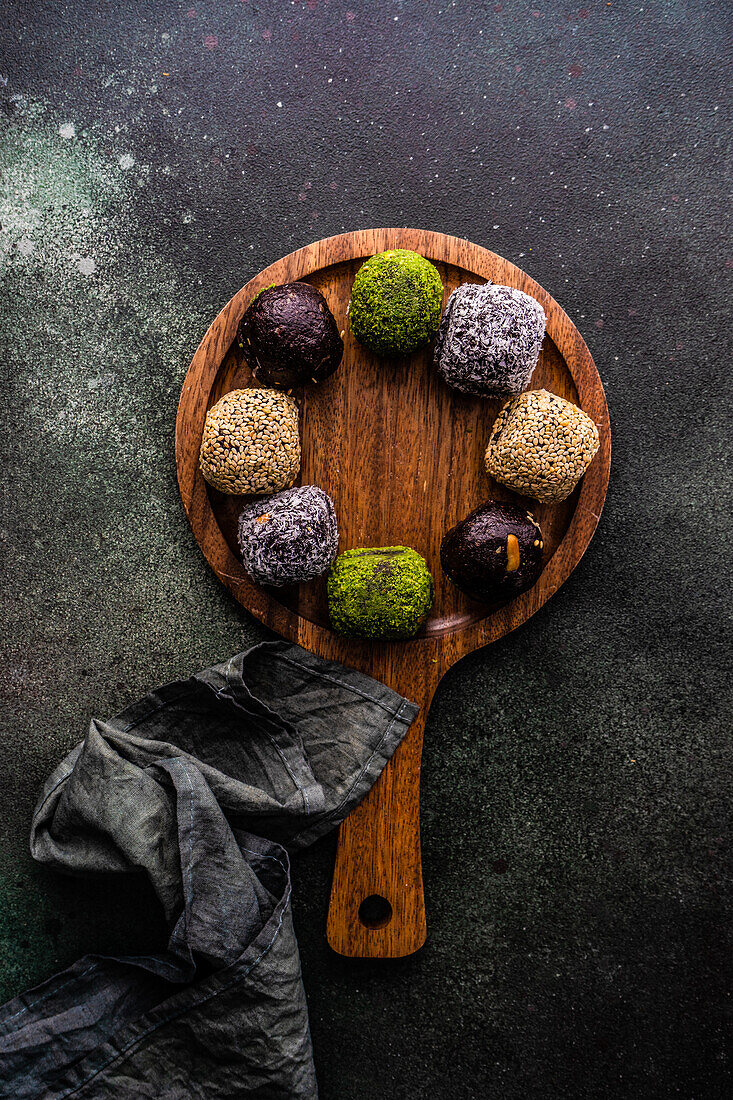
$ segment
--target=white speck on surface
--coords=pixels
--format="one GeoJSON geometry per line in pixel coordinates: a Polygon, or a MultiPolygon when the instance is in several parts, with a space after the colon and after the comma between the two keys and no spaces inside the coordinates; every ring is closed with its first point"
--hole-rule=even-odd
{"type": "Polygon", "coordinates": [[[282,108],[283,105],[281,101],[277,101],[276,105],[278,108],[282,108]]]}
{"type": "Polygon", "coordinates": [[[133,157],[129,154],[124,154],[119,158],[118,163],[121,169],[128,170],[133,167],[135,162],[133,157]]]}
{"type": "Polygon", "coordinates": [[[5,170],[0,174],[0,274],[17,264],[17,302],[6,318],[9,338],[19,353],[22,366],[10,376],[10,401],[24,408],[28,430],[38,445],[77,447],[104,477],[131,476],[141,462],[155,482],[160,464],[158,444],[153,441],[132,389],[120,396],[132,371],[142,365],[139,354],[125,334],[153,325],[160,338],[161,355],[170,371],[183,375],[191,338],[187,310],[195,312],[195,330],[205,328],[205,313],[199,313],[194,296],[181,308],[186,295],[184,284],[137,220],[130,194],[137,171],[127,175],[119,171],[118,152],[110,156],[105,140],[61,140],[58,131],[63,118],[35,101],[0,135],[0,159],[5,170]],[[34,265],[42,271],[45,307],[40,304],[38,288],[23,269],[34,265]],[[78,323],[85,310],[93,313],[95,325],[78,323]],[[27,341],[27,317],[34,317],[33,341],[27,341]],[[30,260],[23,256],[29,245],[18,246],[24,239],[34,246],[30,260]],[[125,402],[126,415],[120,417],[120,400],[125,402]],[[105,374],[98,374],[100,361],[105,364],[105,374]],[[124,318],[118,304],[125,298],[124,318]]]}
{"type": "Polygon", "coordinates": [[[65,139],[74,139],[76,132],[74,123],[68,122],[60,125],[58,131],[60,136],[65,139]]]}

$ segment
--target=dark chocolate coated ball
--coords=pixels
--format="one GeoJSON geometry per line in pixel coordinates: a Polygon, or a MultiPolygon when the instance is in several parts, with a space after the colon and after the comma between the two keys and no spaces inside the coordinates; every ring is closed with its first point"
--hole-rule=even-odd
{"type": "Polygon", "coordinates": [[[245,313],[240,324],[239,335],[245,360],[257,379],[264,384],[288,390],[300,384],[321,381],[334,373],[341,361],[344,345],[335,320],[324,297],[315,287],[302,281],[267,288],[258,294],[245,313]]]}
{"type": "Polygon", "coordinates": [[[454,585],[471,598],[488,603],[505,601],[532,587],[542,571],[543,540],[539,525],[526,510],[513,504],[487,501],[447,532],[442,541],[440,555],[442,568],[454,585]]]}

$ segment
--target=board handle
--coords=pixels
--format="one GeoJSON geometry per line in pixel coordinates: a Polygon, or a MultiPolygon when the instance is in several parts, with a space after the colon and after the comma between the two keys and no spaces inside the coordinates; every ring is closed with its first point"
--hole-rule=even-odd
{"type": "Polygon", "coordinates": [[[424,705],[380,777],[365,798],[344,821],[340,828],[327,925],[327,940],[336,952],[349,957],[401,957],[417,951],[426,940],[426,923],[421,864],[419,792],[422,743],[428,705],[424,705]]]}

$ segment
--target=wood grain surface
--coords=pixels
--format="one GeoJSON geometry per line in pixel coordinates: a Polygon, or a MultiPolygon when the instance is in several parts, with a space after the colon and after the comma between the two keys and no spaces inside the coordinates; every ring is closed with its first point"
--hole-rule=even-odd
{"type": "Polygon", "coordinates": [[[282,258],[256,276],[234,296],[211,325],[196,352],[183,385],[176,424],[176,463],[182,500],[197,541],[215,572],[244,607],[276,632],[320,656],[361,669],[421,705],[420,714],[374,788],[341,826],[327,927],[328,941],[336,951],[349,956],[396,957],[416,951],[427,937],[420,856],[419,783],[424,724],[432,696],[444,672],[467,653],[502,637],[532,616],[566,580],[588,546],[603,508],[610,470],[610,426],[602,382],[580,333],[556,302],[522,270],[488,250],[452,236],[410,229],[371,229],[321,240],[282,258]],[[444,532],[485,499],[522,500],[486,476],[483,460],[491,426],[502,402],[465,396],[444,386],[432,365],[432,348],[397,361],[379,358],[353,341],[346,314],[353,277],[366,257],[393,247],[414,249],[436,263],[445,287],[444,302],[459,283],[491,281],[519,288],[539,300],[547,314],[547,332],[531,388],[545,388],[578,404],[598,424],[601,448],[570,499],[557,505],[530,504],[544,534],[544,569],[535,587],[501,608],[487,608],[464,597],[441,574],[438,549],[444,532]],[[408,544],[425,556],[436,581],[436,600],[424,629],[410,642],[363,642],[340,638],[329,629],[324,579],[289,589],[264,589],[252,583],[243,570],[236,548],[236,522],[244,498],[225,496],[207,485],[198,469],[198,454],[206,410],[231,388],[258,385],[244,364],[236,340],[238,322],[255,293],[266,285],[304,279],[321,290],[345,335],[344,362],[333,377],[296,394],[301,410],[302,469],[298,483],[318,485],[333,497],[339,522],[340,548],[408,544]],[[364,922],[358,911],[363,901],[374,894],[388,901],[391,919],[364,922]]]}

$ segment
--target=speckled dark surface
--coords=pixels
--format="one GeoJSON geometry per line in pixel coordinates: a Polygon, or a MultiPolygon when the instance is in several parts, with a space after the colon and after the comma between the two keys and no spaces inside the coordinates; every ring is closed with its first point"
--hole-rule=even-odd
{"type": "Polygon", "coordinates": [[[93,714],[105,717],[159,682],[211,664],[264,635],[221,588],[196,548],[179,504],[172,460],[175,406],[189,358],[214,313],[259,269],[301,244],[348,228],[403,224],[445,231],[483,243],[521,265],[558,299],[585,333],[606,384],[614,429],[613,475],[603,521],[588,554],[564,589],[523,629],[449,673],[433,706],[425,747],[422,826],[430,940],[421,955],[396,963],[352,963],[332,955],[323,937],[334,841],[325,841],[295,861],[295,905],[323,1100],[722,1097],[732,1086],[723,1021],[730,998],[730,944],[725,861],[730,783],[730,685],[724,615],[729,608],[730,502],[725,473],[730,362],[722,152],[730,121],[725,94],[730,7],[722,2],[589,5],[441,2],[173,3],[11,3],[3,8],[1,212],[5,405],[3,537],[9,580],[2,593],[4,687],[0,913],[3,997],[38,981],[84,952],[150,945],[162,935],[160,916],[143,884],[66,882],[31,865],[26,835],[38,787],[93,714]]]}

